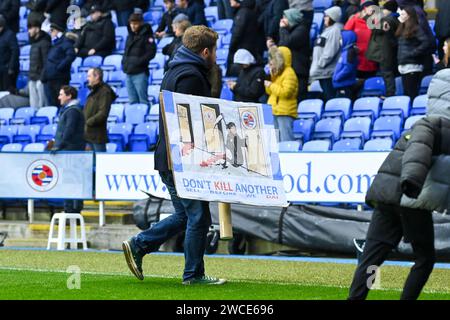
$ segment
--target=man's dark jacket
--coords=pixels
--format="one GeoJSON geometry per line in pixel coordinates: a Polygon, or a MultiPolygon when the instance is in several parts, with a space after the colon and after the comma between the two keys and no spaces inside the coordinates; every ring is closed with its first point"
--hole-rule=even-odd
{"type": "MultiPolygon", "coordinates": [[[[183,46],[178,49],[173,61],[169,65],[169,70],[165,75],[161,85],[161,90],[165,90],[173,92],[201,96],[210,97],[211,92],[211,88],[207,78],[208,70],[203,58],[183,46]]],[[[168,160],[166,146],[165,132],[162,115],[162,109],[160,104],[159,127],[159,136],[155,152],[155,169],[159,171],[169,171],[168,160]]]]}
{"type": "Polygon", "coordinates": [[[7,73],[9,69],[17,73],[19,70],[19,48],[16,36],[13,31],[5,27],[0,34],[0,73],[7,73]]]}
{"type": "Polygon", "coordinates": [[[243,68],[240,72],[236,85],[233,90],[234,96],[234,101],[247,102],[258,102],[260,97],[265,93],[264,81],[265,79],[265,73],[263,67],[256,65],[252,65],[247,68],[243,68]]]}
{"type": "Polygon", "coordinates": [[[132,32],[130,27],[128,25],[128,30],[129,34],[127,38],[125,49],[122,62],[124,72],[130,75],[139,74],[145,72],[148,74],[148,69],[149,61],[155,57],[156,53],[156,44],[153,37],[153,32],[151,26],[148,24],[144,24],[136,34],[132,32]]]}
{"type": "Polygon", "coordinates": [[[84,138],[88,142],[98,144],[103,144],[108,142],[107,129],[107,119],[110,111],[111,105],[117,97],[111,87],[105,83],[102,82],[93,87],[87,98],[86,104],[84,110],[85,121],[86,121],[84,138]]]}
{"type": "Polygon", "coordinates": [[[31,38],[30,41],[31,45],[30,52],[30,62],[29,79],[33,81],[41,80],[42,74],[44,67],[51,45],[51,39],[49,35],[45,32],[41,30],[37,37],[38,38],[31,38]]]}
{"type": "Polygon", "coordinates": [[[48,53],[47,58],[42,75],[42,81],[45,82],[55,80],[61,80],[69,82],[71,74],[71,63],[75,60],[76,56],[74,49],[74,40],[71,39],[63,35],[63,36],[55,41],[54,42],[48,53]]]}
{"type": "Polygon", "coordinates": [[[59,115],[59,120],[57,129],[55,135],[55,146],[58,150],[75,151],[84,151],[85,147],[84,132],[85,122],[83,112],[79,104],[71,104],[62,108],[59,115]]]}
{"type": "Polygon", "coordinates": [[[6,21],[6,25],[15,33],[19,33],[19,18],[20,4],[20,0],[3,0],[1,1],[0,2],[0,14],[4,17],[6,21]]]}
{"type": "Polygon", "coordinates": [[[292,56],[292,66],[296,74],[301,77],[305,78],[309,77],[311,50],[310,41],[309,28],[306,21],[304,21],[291,28],[280,28],[280,36],[278,45],[287,47],[291,50],[292,56]]]}
{"type": "Polygon", "coordinates": [[[95,49],[96,53],[94,54],[100,56],[105,57],[111,54],[115,48],[116,44],[115,35],[115,28],[113,23],[111,19],[111,14],[108,13],[100,18],[98,21],[92,21],[86,24],[82,30],[75,47],[79,49],[78,55],[82,57],[87,57],[88,53],[91,49],[95,49]]]}

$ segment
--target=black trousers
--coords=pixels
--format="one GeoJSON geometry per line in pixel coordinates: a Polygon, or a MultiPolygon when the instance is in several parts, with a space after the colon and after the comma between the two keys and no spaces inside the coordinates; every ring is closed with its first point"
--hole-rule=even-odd
{"type": "Polygon", "coordinates": [[[16,94],[17,89],[16,88],[16,83],[18,75],[17,73],[9,74],[7,70],[0,75],[0,91],[8,91],[13,94],[16,94]]]}
{"type": "Polygon", "coordinates": [[[422,72],[413,72],[411,73],[405,74],[401,76],[405,96],[409,96],[411,99],[411,103],[419,94],[421,81],[422,79],[422,72]]]}
{"type": "Polygon", "coordinates": [[[64,212],[69,213],[80,213],[83,208],[83,200],[65,200],[64,203],[64,212]]]}
{"type": "Polygon", "coordinates": [[[381,205],[374,211],[367,235],[366,243],[351,285],[348,300],[362,300],[366,298],[369,291],[372,286],[371,280],[374,274],[374,266],[378,267],[385,261],[392,250],[395,249],[403,236],[405,241],[411,243],[415,259],[415,263],[411,269],[408,277],[405,283],[401,298],[403,300],[414,300],[418,298],[432,271],[435,262],[434,229],[432,215],[429,211],[393,206],[381,205]]]}

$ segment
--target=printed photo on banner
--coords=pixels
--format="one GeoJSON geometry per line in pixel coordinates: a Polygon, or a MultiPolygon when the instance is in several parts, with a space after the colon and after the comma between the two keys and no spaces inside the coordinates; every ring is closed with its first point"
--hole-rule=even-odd
{"type": "Polygon", "coordinates": [[[270,106],[261,104],[245,103],[173,93],[164,91],[162,97],[163,116],[166,128],[167,139],[170,143],[169,152],[170,164],[174,172],[177,191],[181,197],[206,200],[269,206],[283,206],[287,205],[280,168],[278,152],[278,145],[273,124],[273,118],[270,106]]]}

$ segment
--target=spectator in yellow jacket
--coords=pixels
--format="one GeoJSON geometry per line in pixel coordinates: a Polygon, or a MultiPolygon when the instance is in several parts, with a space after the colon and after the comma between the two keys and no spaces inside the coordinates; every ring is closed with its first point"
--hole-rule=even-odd
{"type": "Polygon", "coordinates": [[[266,80],[265,83],[266,92],[269,96],[268,103],[272,106],[272,110],[274,117],[274,127],[279,130],[279,141],[290,141],[294,140],[292,129],[293,122],[297,116],[297,107],[298,79],[292,67],[292,57],[290,49],[282,46],[278,47],[272,46],[269,50],[270,81],[266,80]]]}

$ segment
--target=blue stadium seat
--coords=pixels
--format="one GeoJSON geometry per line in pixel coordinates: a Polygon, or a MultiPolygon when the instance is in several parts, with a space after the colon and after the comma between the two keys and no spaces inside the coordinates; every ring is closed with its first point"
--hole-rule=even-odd
{"type": "Polygon", "coordinates": [[[87,73],[85,72],[75,72],[77,73],[72,73],[71,76],[70,85],[78,89],[85,87],[87,80],[87,73]]]}
{"type": "Polygon", "coordinates": [[[6,144],[11,143],[13,139],[13,137],[17,132],[17,126],[13,125],[3,125],[1,126],[0,127],[0,146],[2,146],[6,144]]]}
{"type": "Polygon", "coordinates": [[[415,115],[407,118],[404,125],[404,129],[405,131],[411,129],[411,128],[414,124],[416,122],[424,117],[423,115],[415,115]]]}
{"type": "Polygon", "coordinates": [[[128,92],[126,87],[122,87],[118,89],[117,93],[116,93],[118,97],[117,97],[115,102],[118,103],[128,103],[129,99],[128,92]]]}
{"type": "Polygon", "coordinates": [[[15,111],[13,108],[6,107],[8,108],[0,108],[0,125],[5,125],[9,124],[10,118],[11,120],[13,116],[15,111]]]}
{"type": "Polygon", "coordinates": [[[313,47],[314,47],[314,43],[316,40],[319,34],[319,33],[318,29],[315,28],[311,28],[310,31],[310,46],[313,47]]]}
{"type": "Polygon", "coordinates": [[[339,116],[344,120],[348,119],[350,115],[351,107],[351,100],[347,98],[336,98],[328,101],[325,105],[324,111],[322,115],[322,119],[324,117],[332,117],[339,116]]]}
{"type": "Polygon", "coordinates": [[[310,118],[311,119],[300,119],[294,120],[293,125],[293,134],[295,139],[301,139],[303,143],[304,143],[310,140],[314,129],[314,120],[310,118]]]}
{"type": "Polygon", "coordinates": [[[128,142],[128,138],[131,133],[133,128],[132,124],[128,123],[118,123],[116,124],[111,124],[108,133],[109,142],[114,143],[117,145],[117,151],[120,152],[124,151],[128,142]]]}
{"type": "Polygon", "coordinates": [[[318,121],[315,126],[315,130],[313,135],[313,139],[330,139],[332,143],[340,138],[341,128],[342,122],[340,118],[326,118],[318,121]]]}
{"type": "Polygon", "coordinates": [[[372,138],[377,137],[392,137],[394,141],[400,137],[402,120],[401,116],[381,116],[380,118],[376,119],[374,125],[373,124],[372,138]]]}
{"type": "Polygon", "coordinates": [[[72,62],[71,67],[71,71],[72,75],[73,73],[77,73],[78,72],[78,68],[82,65],[83,59],[80,57],[76,57],[74,61],[72,62]]]}
{"type": "Polygon", "coordinates": [[[396,87],[396,91],[395,95],[397,96],[401,96],[404,95],[404,92],[402,78],[400,77],[396,77],[395,82],[396,87]]]}
{"type": "Polygon", "coordinates": [[[279,152],[298,152],[301,148],[301,143],[298,141],[281,141],[283,142],[279,142],[279,152]]]}
{"type": "Polygon", "coordinates": [[[351,133],[357,133],[361,134],[363,139],[367,141],[370,137],[370,131],[372,122],[370,117],[355,117],[349,119],[345,122],[342,134],[342,137],[347,137],[351,136],[351,133]]]}
{"type": "Polygon", "coordinates": [[[148,122],[146,123],[142,123],[137,125],[135,129],[134,134],[131,134],[129,138],[130,151],[135,152],[144,152],[148,151],[151,146],[156,144],[157,140],[157,130],[158,124],[154,122],[148,122]]]}
{"type": "Polygon", "coordinates": [[[333,0],[313,0],[313,5],[314,11],[323,11],[329,8],[333,5],[333,0]]]}
{"type": "Polygon", "coordinates": [[[23,145],[19,143],[11,143],[3,145],[1,151],[4,152],[21,152],[23,148],[23,145]]]}
{"type": "MultiPolygon", "coordinates": [[[[26,19],[28,14],[28,11],[26,6],[22,5],[21,7],[20,5],[19,12],[19,18],[22,19],[26,19]]],[[[27,1],[21,1],[24,2],[29,2],[27,1]]]]}
{"type": "Polygon", "coordinates": [[[361,95],[362,97],[367,96],[384,96],[386,93],[384,79],[381,77],[373,77],[365,80],[363,89],[362,90],[361,95]]]}
{"type": "Polygon", "coordinates": [[[414,99],[412,107],[410,111],[410,115],[425,115],[427,110],[428,98],[429,97],[426,94],[418,96],[414,99]]]}
{"type": "Polygon", "coordinates": [[[19,61],[20,65],[20,72],[25,73],[29,72],[30,68],[30,60],[21,60],[19,61]]]}
{"type": "Polygon", "coordinates": [[[156,69],[158,70],[153,70],[151,74],[151,84],[154,85],[161,85],[164,75],[164,69],[156,69]]]}
{"type": "Polygon", "coordinates": [[[157,104],[159,103],[160,95],[160,85],[149,85],[147,91],[147,93],[149,98],[149,102],[150,102],[153,104],[157,104]]]}
{"type": "Polygon", "coordinates": [[[22,59],[29,59],[30,53],[31,45],[25,45],[20,48],[20,54],[19,58],[22,59]]]}
{"type": "Polygon", "coordinates": [[[232,34],[231,33],[229,34],[223,35],[220,37],[221,43],[221,48],[224,49],[229,49],[229,48],[231,41],[232,34]]]}
{"type": "Polygon", "coordinates": [[[330,145],[331,145],[329,140],[314,140],[306,142],[303,146],[302,151],[314,151],[312,152],[321,151],[325,151],[323,152],[330,150],[330,145]]]}
{"type": "Polygon", "coordinates": [[[17,89],[19,90],[25,88],[28,84],[28,74],[24,73],[19,73],[16,84],[17,89]]]}
{"type": "Polygon", "coordinates": [[[400,115],[403,119],[409,116],[409,112],[411,100],[410,97],[406,96],[392,96],[394,97],[389,97],[384,100],[380,115],[400,115]]]}
{"type": "Polygon", "coordinates": [[[333,144],[333,151],[357,151],[361,149],[361,143],[362,145],[361,139],[357,138],[353,138],[347,139],[348,138],[343,138],[333,144]]]}
{"type": "Polygon", "coordinates": [[[318,33],[321,33],[323,27],[324,21],[324,13],[320,12],[314,12],[313,21],[313,25],[314,23],[317,29],[318,33]]]}
{"type": "Polygon", "coordinates": [[[35,143],[31,143],[24,146],[23,151],[24,152],[31,152],[35,153],[44,152],[45,150],[46,145],[42,143],[37,142],[35,143]]]}
{"type": "Polygon", "coordinates": [[[53,123],[45,126],[41,129],[41,133],[36,135],[35,142],[45,143],[46,144],[49,140],[53,139],[56,133],[57,128],[57,124],[53,123]]]}
{"type": "Polygon", "coordinates": [[[428,90],[428,88],[430,84],[433,77],[434,76],[430,75],[424,77],[421,82],[420,91],[419,93],[422,95],[422,94],[426,94],[428,90]]]}
{"type": "Polygon", "coordinates": [[[303,119],[308,118],[313,118],[315,121],[321,118],[323,107],[323,101],[319,99],[308,99],[301,101],[298,105],[298,117],[303,119]]]}
{"type": "Polygon", "coordinates": [[[89,89],[87,88],[80,88],[78,91],[78,100],[80,101],[80,105],[83,106],[86,104],[86,101],[89,94],[89,89]]]}
{"type": "Polygon", "coordinates": [[[29,44],[29,36],[27,31],[23,32],[20,32],[16,34],[16,36],[19,46],[23,46],[29,44]]]}
{"type": "Polygon", "coordinates": [[[128,36],[128,27],[126,26],[115,27],[115,33],[116,37],[120,37],[121,38],[123,43],[125,44],[126,40],[128,36]]]}
{"type": "Polygon", "coordinates": [[[18,127],[18,129],[17,134],[13,136],[13,142],[16,143],[20,143],[25,146],[27,144],[35,142],[36,138],[36,135],[40,133],[41,129],[41,125],[22,125],[18,127]]]}
{"type": "Polygon", "coordinates": [[[122,55],[116,54],[106,56],[101,67],[103,70],[110,71],[115,71],[122,70],[122,55]]]}
{"type": "Polygon", "coordinates": [[[117,150],[117,145],[114,143],[107,143],[106,146],[106,152],[109,153],[115,153],[117,150]]]}
{"type": "Polygon", "coordinates": [[[233,101],[234,97],[234,95],[232,91],[228,86],[227,84],[223,84],[220,96],[220,99],[231,101],[233,101]]]}
{"type": "Polygon", "coordinates": [[[125,86],[126,78],[126,74],[121,70],[117,71],[113,71],[109,72],[109,74],[108,78],[106,82],[111,86],[116,87],[123,87],[125,86]]]}
{"type": "Polygon", "coordinates": [[[363,149],[365,151],[388,151],[392,150],[393,143],[392,139],[388,138],[380,138],[376,139],[372,139],[366,142],[363,149]]]}
{"type": "Polygon", "coordinates": [[[223,20],[218,20],[212,25],[212,29],[216,31],[218,33],[223,35],[224,34],[232,33],[231,32],[233,24],[233,20],[231,19],[221,19],[223,20]]]}
{"type": "Polygon", "coordinates": [[[205,12],[205,16],[210,27],[211,26],[218,20],[219,20],[218,15],[218,7],[216,6],[212,6],[210,7],[206,7],[204,11],[205,12]]]}
{"type": "Polygon", "coordinates": [[[355,101],[353,107],[352,117],[369,116],[373,119],[375,119],[379,116],[379,112],[381,104],[381,99],[377,97],[366,97],[364,98],[360,98],[355,101]]]}
{"type": "Polygon", "coordinates": [[[157,50],[160,54],[161,53],[164,47],[168,45],[173,42],[174,37],[163,37],[157,44],[157,50]]]}
{"type": "Polygon", "coordinates": [[[82,71],[86,72],[87,71],[91,68],[95,67],[99,67],[102,65],[103,59],[101,56],[93,55],[95,56],[89,56],[84,59],[81,67],[78,68],[78,71],[82,71]]]}
{"type": "Polygon", "coordinates": [[[150,109],[149,113],[145,118],[145,122],[158,122],[159,120],[159,105],[152,105],[150,109]]]}
{"type": "Polygon", "coordinates": [[[145,122],[145,116],[148,112],[149,107],[145,104],[133,104],[126,107],[125,108],[125,122],[134,125],[140,124],[145,122]]]}
{"type": "Polygon", "coordinates": [[[33,117],[35,113],[35,112],[34,108],[28,107],[22,107],[17,109],[16,110],[14,116],[11,120],[10,118],[10,124],[29,124],[31,117],[33,117]]]}
{"type": "Polygon", "coordinates": [[[112,104],[110,110],[108,118],[108,122],[118,123],[119,122],[123,122],[124,120],[124,110],[125,108],[123,104],[115,103],[117,104],[112,104]]]}
{"type": "Polygon", "coordinates": [[[227,49],[217,49],[216,54],[216,58],[218,66],[219,65],[226,65],[228,57],[229,50],[227,49]]]}
{"type": "Polygon", "coordinates": [[[58,112],[58,108],[54,106],[49,106],[47,107],[43,107],[39,109],[38,110],[35,115],[35,116],[31,117],[30,122],[32,124],[38,124],[42,126],[52,123],[58,112]]]}
{"type": "Polygon", "coordinates": [[[150,61],[149,66],[150,69],[163,69],[164,67],[166,56],[161,53],[157,53],[154,58],[150,61]]]}
{"type": "Polygon", "coordinates": [[[312,82],[310,86],[309,91],[312,92],[322,93],[323,91],[320,85],[320,83],[317,79],[316,81],[312,82]]]}

